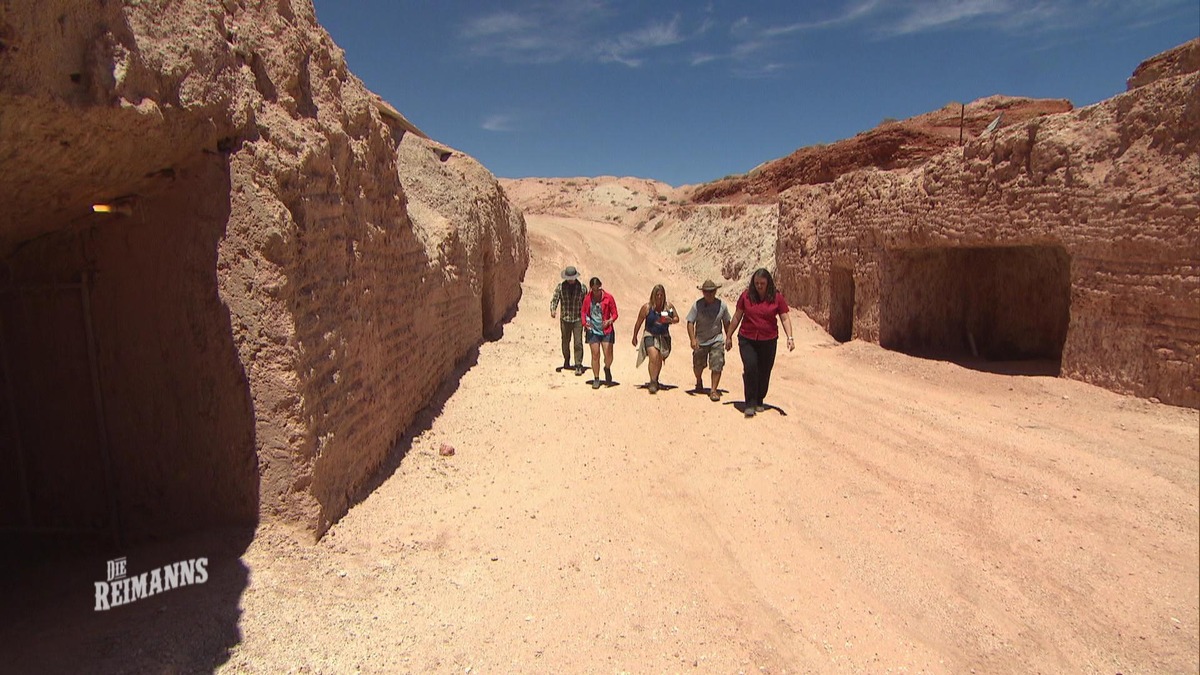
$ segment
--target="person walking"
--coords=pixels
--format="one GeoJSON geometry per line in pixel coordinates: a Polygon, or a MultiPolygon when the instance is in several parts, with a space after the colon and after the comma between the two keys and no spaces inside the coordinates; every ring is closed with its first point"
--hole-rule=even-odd
{"type": "Polygon", "coordinates": [[[716,293],[720,286],[709,279],[696,288],[702,291],[702,297],[693,304],[686,318],[692,354],[692,361],[696,382],[695,391],[703,392],[703,371],[706,366],[710,369],[712,385],[709,391],[709,399],[715,402],[720,400],[721,396],[718,388],[725,361],[725,337],[729,330],[731,317],[725,302],[717,297],[716,293]]]}
{"type": "Polygon", "coordinates": [[[659,388],[658,380],[664,361],[671,353],[671,338],[669,334],[670,325],[678,323],[680,319],[673,305],[667,301],[664,285],[658,284],[652,289],[648,303],[642,305],[637,318],[633,334],[633,345],[638,348],[637,366],[649,358],[648,368],[650,379],[647,388],[650,394],[656,394],[659,388]],[[639,340],[639,334],[644,321],[646,334],[639,340]]]}
{"type": "Polygon", "coordinates": [[[605,381],[607,385],[612,386],[611,366],[613,359],[613,347],[615,340],[615,332],[613,325],[618,317],[617,306],[613,296],[602,289],[601,279],[594,277],[589,280],[590,291],[584,298],[580,314],[591,350],[593,375],[592,388],[597,390],[601,385],[599,374],[601,353],[603,350],[605,381]]]}
{"type": "Polygon", "coordinates": [[[585,290],[579,278],[578,272],[574,266],[567,266],[561,274],[561,280],[554,290],[550,305],[550,314],[553,319],[561,303],[562,313],[559,320],[563,361],[562,371],[574,368],[575,375],[580,376],[584,373],[583,358],[583,327],[581,311],[585,290]],[[571,354],[572,340],[575,366],[571,366],[571,354]]]}
{"type": "Polygon", "coordinates": [[[777,291],[771,273],[764,268],[760,268],[752,274],[749,286],[738,299],[735,312],[726,334],[726,349],[732,349],[732,333],[738,331],[739,352],[743,365],[743,376],[745,396],[744,414],[748,419],[767,408],[764,404],[776,355],[778,338],[778,323],[782,323],[787,339],[788,351],[794,350],[794,340],[788,306],[781,291],[777,291]]]}

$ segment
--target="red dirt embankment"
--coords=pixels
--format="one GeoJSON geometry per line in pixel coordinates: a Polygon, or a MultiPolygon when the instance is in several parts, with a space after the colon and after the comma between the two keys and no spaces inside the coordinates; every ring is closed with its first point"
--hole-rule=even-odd
{"type": "Polygon", "coordinates": [[[775,201],[780,193],[799,185],[827,183],[846,173],[869,167],[889,170],[917,166],[955,144],[978,136],[1001,114],[1006,125],[1073,109],[1071,103],[1063,99],[1036,99],[1002,96],[992,96],[966,104],[951,103],[938,110],[899,121],[887,121],[873,129],[831,144],[803,147],[785,157],[764,163],[746,174],[721,179],[698,187],[691,197],[696,203],[765,203],[775,201]]]}

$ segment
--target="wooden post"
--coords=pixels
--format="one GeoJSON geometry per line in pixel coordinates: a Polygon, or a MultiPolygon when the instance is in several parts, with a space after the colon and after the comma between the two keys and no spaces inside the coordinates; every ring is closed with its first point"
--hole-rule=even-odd
{"type": "Polygon", "coordinates": [[[4,317],[0,316],[0,363],[3,367],[9,419],[14,446],[17,456],[17,471],[22,493],[22,506],[24,523],[26,528],[33,528],[32,504],[23,446],[20,432],[19,421],[15,408],[16,402],[13,389],[12,376],[4,333],[3,322],[4,317]]]}
{"type": "Polygon", "coordinates": [[[95,408],[98,438],[104,465],[104,471],[110,511],[110,526],[114,544],[117,548],[122,545],[120,521],[112,462],[105,420],[105,415],[97,360],[98,358],[92,319],[87,271],[81,274],[80,292],[82,302],[95,408]]]}

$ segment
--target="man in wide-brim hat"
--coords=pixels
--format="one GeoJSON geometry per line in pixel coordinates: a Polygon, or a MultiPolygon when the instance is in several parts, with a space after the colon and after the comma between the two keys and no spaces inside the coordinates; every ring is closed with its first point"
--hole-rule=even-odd
{"type": "Polygon", "coordinates": [[[712,385],[708,395],[711,401],[719,401],[721,396],[718,387],[725,361],[725,348],[726,332],[732,319],[728,307],[715,293],[722,286],[707,278],[698,288],[704,294],[692,306],[686,318],[693,357],[693,368],[696,380],[696,391],[703,392],[703,371],[706,366],[711,370],[712,385]]]}
{"type": "Polygon", "coordinates": [[[582,362],[584,351],[583,349],[581,311],[585,290],[580,280],[580,276],[575,266],[568,266],[561,272],[561,281],[555,288],[550,306],[550,316],[554,318],[561,302],[562,312],[559,320],[562,340],[561,345],[564,362],[561,370],[569,370],[573,368],[576,375],[582,375],[584,371],[582,362]],[[573,340],[574,367],[571,362],[573,340]]]}

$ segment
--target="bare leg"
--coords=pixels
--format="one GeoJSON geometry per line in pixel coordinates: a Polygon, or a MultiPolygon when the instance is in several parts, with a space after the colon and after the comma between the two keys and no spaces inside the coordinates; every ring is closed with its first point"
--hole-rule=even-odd
{"type": "Polygon", "coordinates": [[[602,345],[604,353],[604,366],[606,369],[611,367],[613,360],[613,342],[604,342],[602,345]]]}
{"type": "Polygon", "coordinates": [[[712,391],[717,391],[718,389],[719,382],[721,378],[721,371],[713,371],[712,374],[712,391]]]}
{"type": "Polygon", "coordinates": [[[647,348],[649,374],[651,382],[657,382],[663,365],[663,361],[660,350],[655,347],[647,348]]]}
{"type": "Polygon", "coordinates": [[[591,353],[591,364],[595,380],[599,380],[600,367],[601,345],[600,343],[593,342],[589,344],[591,353]]]}

